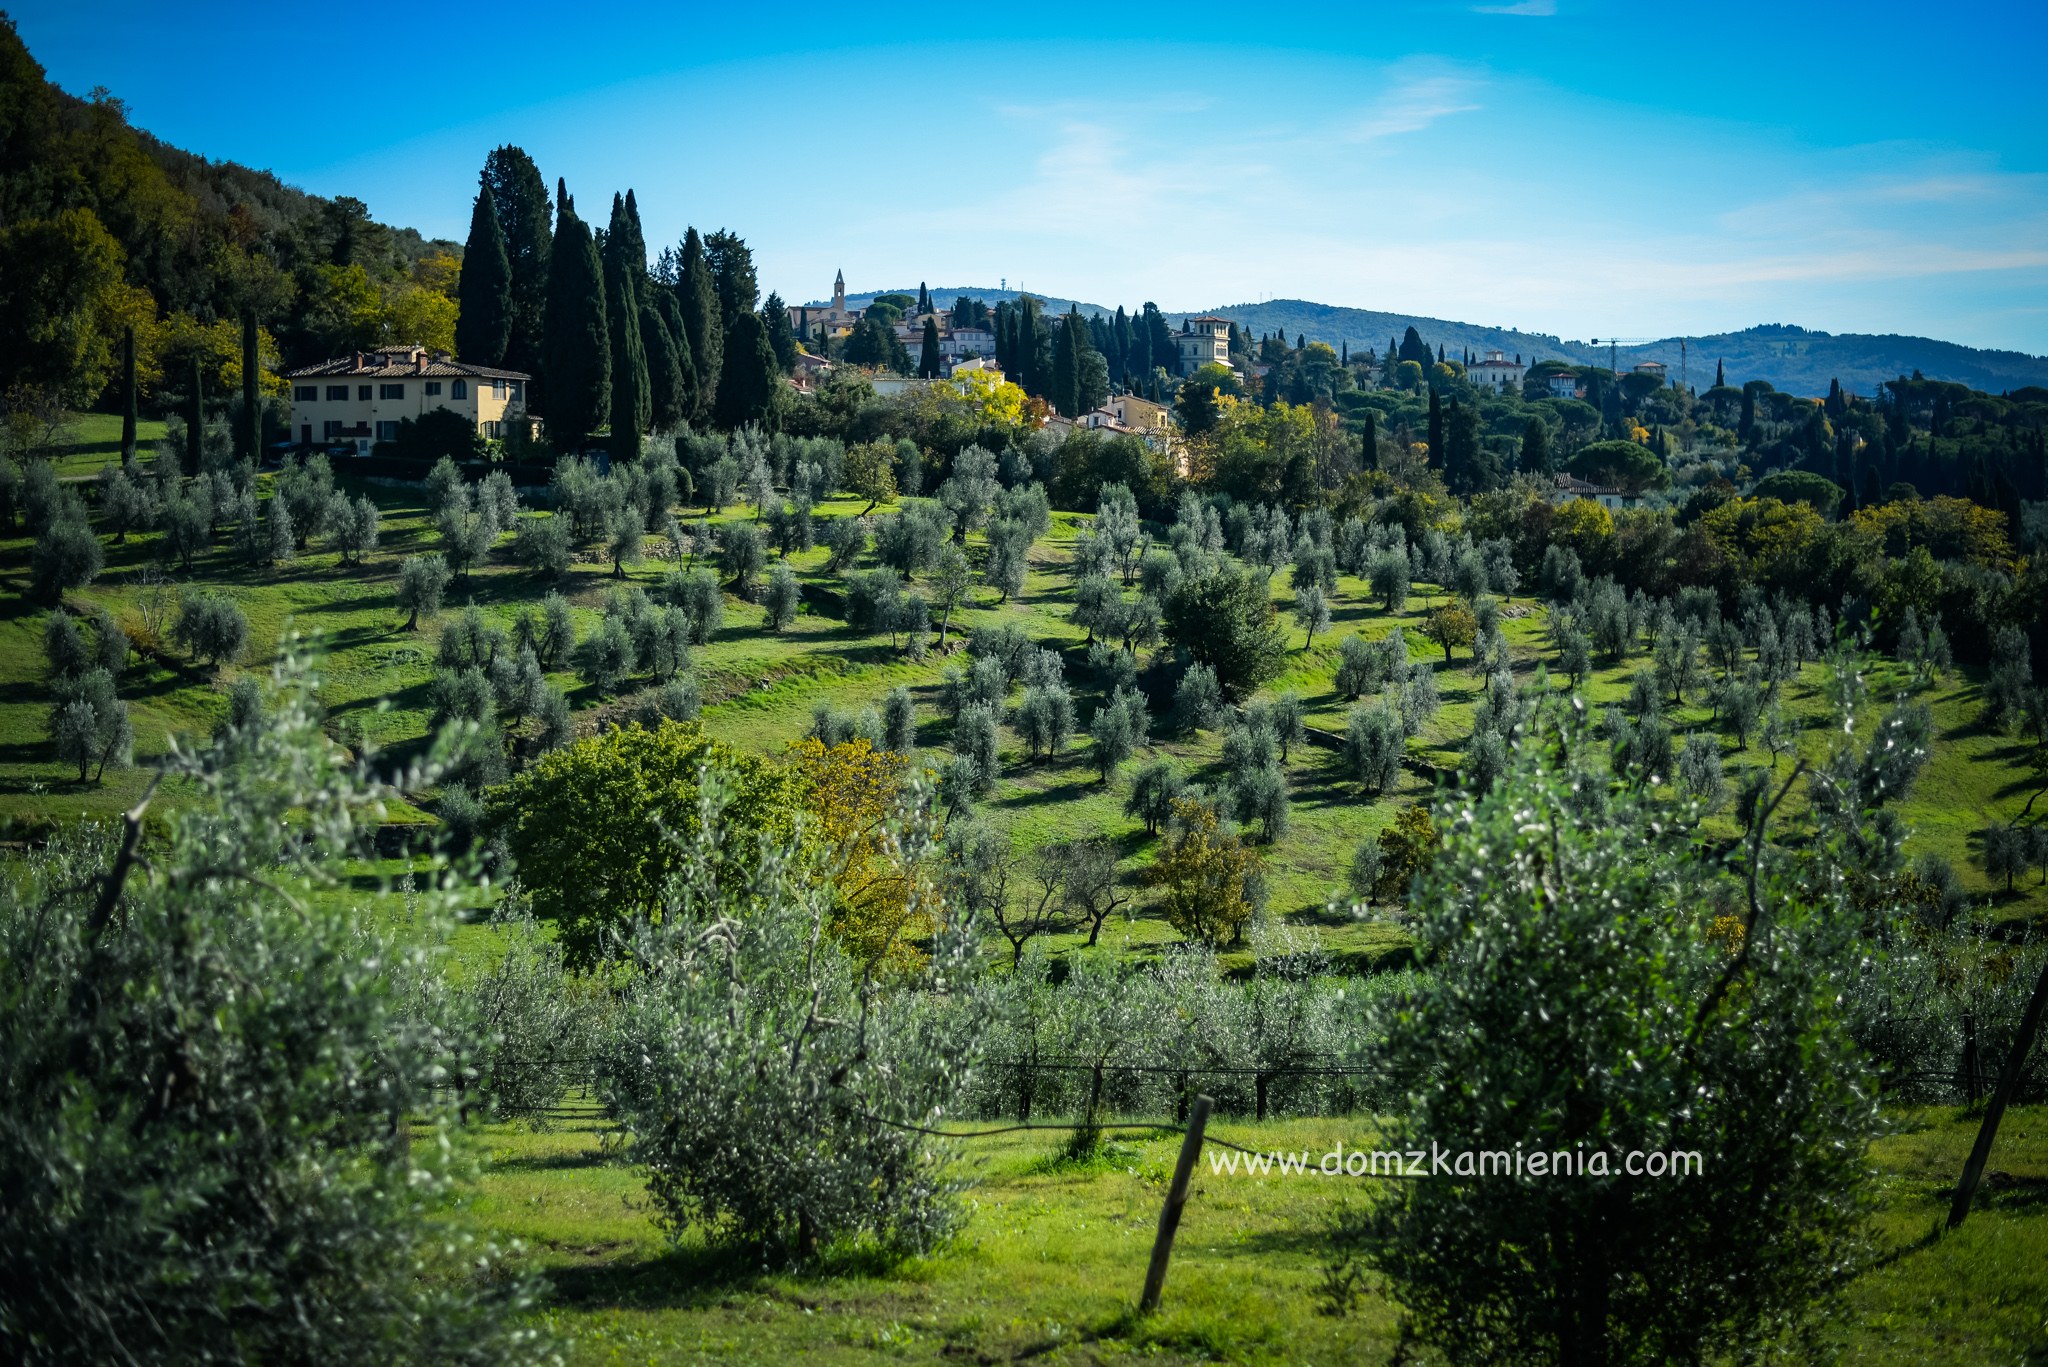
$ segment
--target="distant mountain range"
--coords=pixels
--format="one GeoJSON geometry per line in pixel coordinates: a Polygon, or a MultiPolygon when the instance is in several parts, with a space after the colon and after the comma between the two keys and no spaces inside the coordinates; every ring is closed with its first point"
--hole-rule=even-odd
{"type": "MultiPolygon", "coordinates": [[[[1883,381],[1918,371],[1929,378],[1958,382],[1991,393],[2048,384],[2048,358],[2016,352],[1979,349],[1925,337],[1817,332],[1790,325],[1769,324],[1729,333],[1666,340],[1616,349],[1615,360],[1620,370],[1649,359],[1663,362],[1674,379],[1682,373],[1697,390],[1711,386],[1718,361],[1732,384],[1763,378],[1783,391],[1816,396],[1826,394],[1832,379],[1851,392],[1870,396],[1883,381]]],[[[1528,362],[1555,358],[1578,364],[1607,364],[1610,349],[1582,341],[1419,316],[1286,299],[1216,306],[1199,312],[1227,318],[1255,334],[1281,332],[1288,337],[1380,351],[1412,325],[1430,345],[1451,354],[1497,349],[1528,362]]],[[[993,303],[1019,297],[1020,291],[974,286],[931,287],[934,299],[948,305],[961,294],[993,303]]],[[[1076,304],[1082,312],[1113,314],[1115,307],[1035,293],[1050,311],[1061,312],[1076,304]]],[[[880,292],[848,297],[850,303],[863,304],[880,292]]],[[[1168,313],[1175,325],[1190,314],[1168,313]]]]}

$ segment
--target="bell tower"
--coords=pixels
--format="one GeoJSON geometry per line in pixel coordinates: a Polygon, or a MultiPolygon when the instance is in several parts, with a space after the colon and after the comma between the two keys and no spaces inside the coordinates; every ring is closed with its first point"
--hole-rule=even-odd
{"type": "Polygon", "coordinates": [[[835,274],[832,305],[835,314],[843,314],[845,310],[845,288],[843,270],[835,274]]]}

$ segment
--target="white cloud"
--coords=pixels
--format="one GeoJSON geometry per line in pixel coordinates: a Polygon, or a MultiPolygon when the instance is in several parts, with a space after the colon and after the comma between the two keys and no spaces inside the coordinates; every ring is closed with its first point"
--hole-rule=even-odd
{"type": "Polygon", "coordinates": [[[1404,80],[1377,101],[1365,116],[1348,129],[1349,141],[1366,142],[1421,131],[1439,120],[1460,113],[1475,111],[1483,107],[1470,97],[1479,87],[1477,80],[1457,75],[1435,75],[1404,80]]]}
{"type": "Polygon", "coordinates": [[[1476,13],[1530,17],[1553,17],[1557,12],[1556,0],[1521,0],[1517,3],[1501,5],[1482,5],[1473,7],[1476,13]]]}

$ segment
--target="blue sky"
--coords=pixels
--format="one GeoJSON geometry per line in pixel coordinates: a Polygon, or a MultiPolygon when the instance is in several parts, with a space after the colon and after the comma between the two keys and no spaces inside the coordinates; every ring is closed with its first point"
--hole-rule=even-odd
{"type": "Polygon", "coordinates": [[[2047,8],[1516,0],[1319,7],[1067,5],[1006,6],[518,5],[403,11],[372,7],[36,3],[11,7],[30,49],[66,89],[112,88],[139,124],[184,147],[265,167],[317,194],[357,194],[380,219],[459,238],[484,153],[501,141],[521,144],[596,217],[616,188],[635,187],[651,244],[679,237],[686,224],[733,227],[754,245],[763,283],[793,301],[819,296],[842,266],[852,289],[1007,281],[1047,293],[1176,310],[1285,296],[1580,336],[1702,334],[1771,321],[1839,331],[1904,332],[2048,354],[2047,8]]]}

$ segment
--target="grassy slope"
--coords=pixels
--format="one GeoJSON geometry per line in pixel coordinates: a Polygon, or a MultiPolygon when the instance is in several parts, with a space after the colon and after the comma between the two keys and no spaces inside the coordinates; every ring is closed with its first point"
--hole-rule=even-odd
{"type": "MultiPolygon", "coordinates": [[[[1317,1312],[1317,1227],[1338,1200],[1366,1196],[1371,1180],[1219,1175],[1198,1168],[1160,1317],[1136,1324],[1126,1314],[1135,1301],[1179,1137],[1126,1138],[1107,1161],[1079,1171],[1049,1164],[1058,1135],[1010,1135],[962,1146],[970,1217],[952,1247],[889,1271],[847,1254],[806,1275],[768,1274],[707,1249],[694,1230],[671,1249],[646,1218],[642,1179],[600,1148],[597,1134],[577,1126],[544,1133],[494,1126],[481,1135],[485,1171],[468,1219],[499,1237],[518,1237],[553,1281],[548,1313],[577,1342],[572,1361],[694,1363],[993,1361],[1097,1362],[1141,1354],[1161,1362],[1374,1363],[1392,1360],[1395,1310],[1378,1294],[1341,1320],[1317,1312]]],[[[1944,1109],[1900,1116],[1899,1131],[1874,1149],[1885,1207],[1870,1231],[1885,1259],[1853,1281],[1823,1332],[1853,1362],[2008,1364],[2048,1348],[2048,1107],[2010,1113],[1993,1166],[2002,1175],[1960,1233],[1932,1236],[1974,1131],[1974,1119],[1944,1109]]],[[[1216,1134],[1253,1148],[1324,1151],[1370,1141],[1368,1119],[1219,1123],[1216,1134]]]]}
{"type": "MultiPolygon", "coordinates": [[[[325,695],[338,722],[359,723],[376,743],[405,752],[426,735],[438,622],[408,633],[394,597],[399,559],[435,546],[420,490],[369,486],[386,513],[382,545],[362,569],[346,570],[326,551],[262,572],[240,565],[223,544],[179,578],[231,592],[251,617],[252,645],[242,668],[266,668],[286,631],[317,633],[327,647],[325,695]]],[[[908,662],[882,638],[860,637],[833,619],[805,613],[782,635],[765,632],[758,607],[729,598],[725,628],[695,655],[710,727],[728,741],[773,753],[804,732],[816,704],[877,705],[892,687],[909,685],[920,703],[920,744],[944,746],[949,728],[936,705],[945,656],[908,662]]],[[[1267,851],[1273,908],[1319,925],[1333,952],[1369,963],[1403,942],[1398,928],[1324,912],[1355,845],[1387,823],[1395,805],[1427,797],[1429,782],[1411,769],[1389,797],[1365,802],[1332,752],[1304,746],[1292,755],[1293,829],[1267,851]]],[[[110,814],[129,803],[144,781],[138,768],[81,786],[55,763],[42,736],[47,710],[35,610],[22,599],[28,543],[18,536],[0,549],[0,820],[110,814]]],[[[1904,810],[1918,849],[1937,850],[1957,862],[1974,888],[1990,890],[1970,865],[1972,833],[2023,802],[2016,747],[1974,729],[1975,686],[1955,679],[1930,693],[1941,733],[1934,761],[1904,810]]],[[[1451,668],[1419,632],[1433,595],[1418,594],[1400,614],[1381,612],[1358,580],[1344,579],[1336,593],[1335,628],[1304,650],[1290,620],[1288,668],[1270,687],[1301,692],[1315,725],[1341,732],[1346,702],[1331,687],[1340,637],[1353,631],[1372,639],[1401,624],[1417,661],[1437,670],[1444,710],[1411,750],[1424,762],[1453,767],[1470,728],[1479,685],[1462,658],[1451,668]]],[[[1119,841],[1137,873],[1155,846],[1121,810],[1128,778],[1101,785],[1082,737],[1057,759],[1030,765],[1006,732],[1004,777],[987,806],[1025,848],[1058,837],[1107,832],[1119,841]]],[[[1043,644],[1064,646],[1078,669],[1083,634],[1065,620],[1071,589],[1066,563],[1082,515],[1057,514],[1021,597],[1001,606],[983,589],[956,618],[956,629],[1009,620],[1043,644]]],[[[122,682],[134,708],[139,762],[160,753],[169,732],[203,732],[224,706],[224,685],[167,650],[122,682]]],[[[138,636],[147,637],[145,605],[158,590],[149,586],[153,535],[108,549],[108,571],[77,599],[109,603],[138,636]]],[[[472,600],[501,621],[540,601],[550,586],[499,556],[449,593],[450,608],[472,600]]],[[[562,586],[587,634],[615,582],[608,564],[581,562],[562,586]]],[[[1801,748],[1817,756],[1828,744],[1816,666],[1788,689],[1788,708],[1805,723],[1801,748]]],[[[1544,648],[1541,607],[1520,599],[1505,627],[1525,679],[1534,679],[1544,648]]],[[[1219,735],[1159,736],[1154,745],[1203,782],[1218,780],[1219,735]]],[[[1174,938],[1140,907],[1135,920],[1113,922],[1106,935],[1137,950],[1174,938]]],[[[1620,699],[1640,659],[1593,675],[1583,689],[1596,704],[1620,699]]],[[[2031,884],[2003,902],[2005,914],[2040,916],[2048,897],[2031,884]]],[[[822,548],[793,558],[805,580],[826,585],[822,548]]],[[[573,673],[556,674],[580,709],[602,703],[573,673]]],[[[631,569],[628,580],[652,588],[668,565],[653,559],[631,569]]],[[[1674,714],[1678,728],[1708,725],[1708,710],[1694,705],[1674,714]]],[[[821,505],[820,516],[851,516],[861,505],[846,499],[821,505]]],[[[1730,767],[1761,761],[1757,749],[1739,754],[1723,740],[1730,767]]],[[[1283,576],[1274,579],[1275,603],[1284,609],[1292,597],[1283,576]]],[[[1084,723],[1096,696],[1083,686],[1078,710],[1084,723]]],[[[1896,685],[1881,673],[1874,696],[1896,685]]]]}

